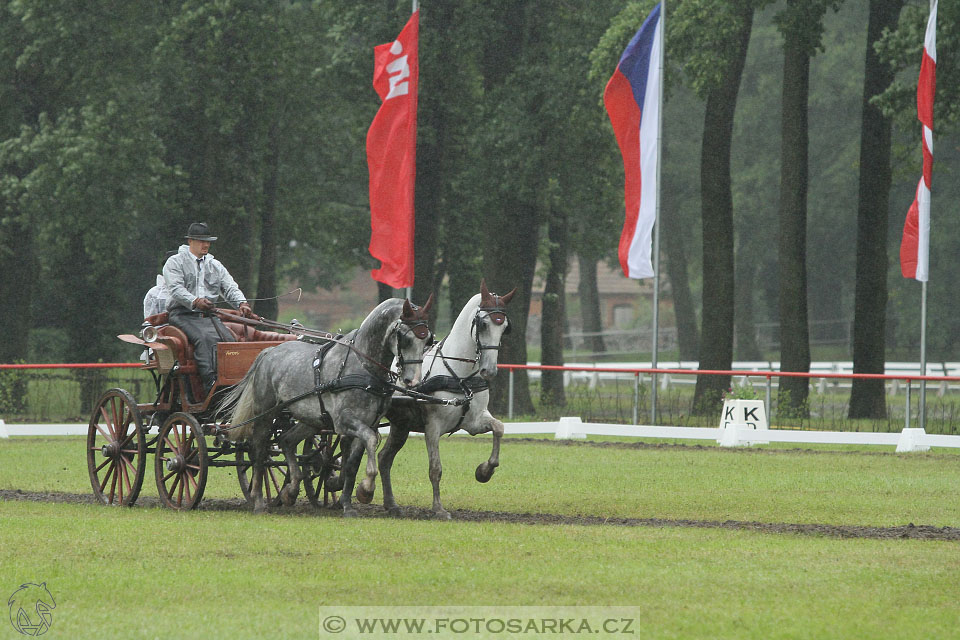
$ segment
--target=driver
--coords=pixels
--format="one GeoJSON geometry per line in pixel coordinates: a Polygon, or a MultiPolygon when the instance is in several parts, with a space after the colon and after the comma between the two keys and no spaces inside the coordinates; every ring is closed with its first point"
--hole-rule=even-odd
{"type": "Polygon", "coordinates": [[[223,341],[233,341],[232,335],[218,318],[207,314],[215,308],[216,301],[221,297],[232,306],[240,310],[244,317],[253,317],[252,310],[243,293],[225,267],[209,253],[210,244],[218,238],[209,234],[207,223],[199,222],[190,224],[186,237],[188,243],[180,246],[179,251],[168,259],[163,268],[163,278],[169,297],[167,304],[170,324],[182,330],[193,345],[195,358],[206,396],[215,383],[217,374],[216,343],[223,341]]]}

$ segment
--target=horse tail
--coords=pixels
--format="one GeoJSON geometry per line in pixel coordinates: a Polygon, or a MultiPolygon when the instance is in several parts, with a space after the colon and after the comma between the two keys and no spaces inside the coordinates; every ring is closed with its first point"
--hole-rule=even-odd
{"type": "Polygon", "coordinates": [[[230,425],[243,425],[226,431],[227,437],[234,441],[246,438],[252,434],[254,426],[252,420],[256,415],[254,396],[254,383],[257,370],[264,352],[261,352],[254,361],[244,378],[231,389],[218,404],[216,413],[218,418],[229,416],[230,425]]]}

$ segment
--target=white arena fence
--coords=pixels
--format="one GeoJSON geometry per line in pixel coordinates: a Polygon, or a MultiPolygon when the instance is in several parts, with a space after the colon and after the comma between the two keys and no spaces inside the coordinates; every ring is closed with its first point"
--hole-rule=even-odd
{"type": "MultiPolygon", "coordinates": [[[[565,384],[597,385],[602,378],[631,378],[635,386],[633,425],[581,421],[580,417],[564,417],[557,421],[529,422],[507,422],[506,433],[513,435],[553,434],[556,439],[584,438],[589,435],[662,439],[715,440],[720,446],[739,446],[772,442],[895,446],[897,451],[927,450],[931,447],[960,447],[960,435],[927,434],[922,428],[912,428],[909,421],[911,388],[919,384],[936,384],[939,396],[953,388],[960,388],[960,363],[941,363],[940,370],[953,375],[920,375],[919,366],[913,363],[888,363],[886,374],[855,374],[844,368],[853,363],[815,363],[810,373],[780,372],[777,363],[740,363],[767,366],[719,371],[698,370],[695,363],[668,363],[654,368],[641,363],[613,363],[601,365],[576,365],[558,366],[501,364],[509,376],[509,420],[513,419],[514,371],[524,369],[532,379],[537,379],[543,371],[563,371],[565,384]],[[726,422],[717,427],[688,427],[638,424],[639,387],[647,380],[666,390],[672,384],[691,384],[700,374],[729,376],[739,379],[739,384],[763,383],[766,388],[765,406],[769,408],[771,391],[780,377],[806,377],[816,386],[848,387],[854,378],[881,379],[895,392],[905,389],[907,407],[905,429],[897,433],[778,429],[757,429],[751,425],[726,422]]],[[[86,424],[7,424],[0,418],[0,438],[15,436],[86,435],[86,424]]],[[[16,365],[0,365],[0,369],[61,368],[131,368],[141,366],[134,363],[98,364],[16,365]]]]}

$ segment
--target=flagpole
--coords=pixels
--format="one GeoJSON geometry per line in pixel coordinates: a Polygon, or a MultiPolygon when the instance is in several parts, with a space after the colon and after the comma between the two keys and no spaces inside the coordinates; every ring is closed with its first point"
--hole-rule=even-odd
{"type": "MultiPolygon", "coordinates": [[[[412,0],[412,7],[411,12],[412,14],[417,12],[419,7],[419,0],[412,0]]],[[[406,287],[405,294],[407,300],[412,302],[412,286],[410,287],[406,287]]],[[[419,88],[419,82],[418,85],[419,88]]]]}
{"type": "MultiPolygon", "coordinates": [[[[921,282],[921,328],[920,339],[921,375],[925,376],[927,372],[926,359],[926,327],[927,305],[927,281],[921,282]]],[[[920,380],[920,387],[919,427],[925,430],[925,404],[926,380],[920,380]]]]}
{"type": "MultiPolygon", "coordinates": [[[[664,60],[666,25],[666,0],[661,0],[660,15],[661,37],[659,45],[659,111],[657,141],[657,148],[656,197],[653,248],[653,267],[654,271],[653,286],[653,331],[651,365],[653,369],[658,369],[659,305],[660,253],[659,248],[661,199],[660,197],[661,183],[662,132],[663,112],[664,60]]],[[[657,375],[653,374],[651,378],[651,424],[657,425],[657,375]]]]}

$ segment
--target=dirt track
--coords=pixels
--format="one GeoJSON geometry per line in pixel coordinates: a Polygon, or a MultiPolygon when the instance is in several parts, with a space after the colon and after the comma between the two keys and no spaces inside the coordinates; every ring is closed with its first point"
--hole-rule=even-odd
{"type": "MultiPolygon", "coordinates": [[[[572,516],[555,514],[460,510],[450,510],[453,521],[465,522],[501,522],[534,525],[576,525],[599,526],[710,528],[744,530],[781,534],[785,533],[845,538],[892,539],[916,539],[950,541],[960,541],[960,528],[909,524],[895,527],[875,527],[821,524],[799,524],[734,521],[684,520],[652,518],[607,518],[595,516],[572,516]]],[[[82,504],[95,504],[93,494],[50,493],[28,492],[17,490],[0,490],[0,500],[82,504]]],[[[280,507],[273,509],[272,514],[286,516],[339,517],[338,511],[331,509],[315,509],[302,498],[295,507],[280,507]]],[[[205,499],[198,509],[206,511],[251,511],[250,507],[241,499],[205,499]]],[[[433,516],[428,509],[405,506],[402,517],[410,519],[429,519],[433,516]]],[[[358,505],[361,517],[374,518],[388,517],[379,505],[358,505]]],[[[137,501],[137,507],[159,507],[157,497],[144,496],[137,501]]]]}

